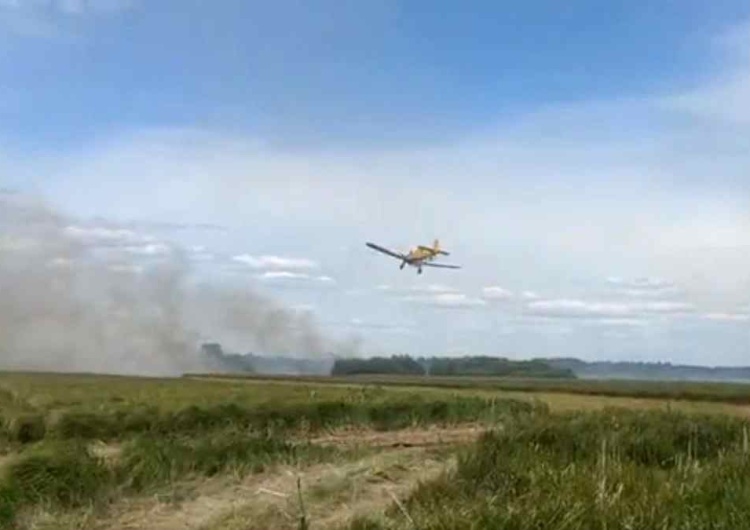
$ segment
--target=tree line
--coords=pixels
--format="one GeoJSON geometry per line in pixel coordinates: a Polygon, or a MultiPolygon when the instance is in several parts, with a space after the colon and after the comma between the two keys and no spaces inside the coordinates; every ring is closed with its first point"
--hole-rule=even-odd
{"type": "Polygon", "coordinates": [[[469,356],[445,358],[441,357],[425,357],[413,358],[407,355],[394,355],[390,357],[354,358],[337,359],[332,366],[331,375],[367,375],[382,374],[428,376],[490,376],[544,378],[575,378],[574,372],[568,368],[557,368],[542,360],[515,361],[505,358],[485,356],[469,356]]]}
{"type": "Polygon", "coordinates": [[[230,353],[224,351],[219,343],[204,343],[201,348],[203,354],[216,370],[230,372],[323,375],[341,376],[354,375],[401,375],[424,376],[489,376],[547,378],[576,378],[575,373],[571,368],[553,366],[545,360],[539,359],[520,361],[488,356],[438,357],[412,357],[408,355],[393,355],[389,357],[318,359],[293,358],[230,353]]]}

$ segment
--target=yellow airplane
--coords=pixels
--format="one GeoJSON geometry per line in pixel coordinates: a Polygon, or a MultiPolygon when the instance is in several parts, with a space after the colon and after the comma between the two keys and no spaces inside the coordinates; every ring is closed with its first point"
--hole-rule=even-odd
{"type": "Polygon", "coordinates": [[[422,266],[432,267],[458,269],[462,267],[455,265],[441,264],[431,262],[439,255],[449,255],[449,253],[441,249],[437,238],[431,247],[420,245],[410,250],[405,254],[387,249],[370,242],[365,243],[368,247],[401,260],[400,269],[407,265],[417,268],[418,274],[422,274],[422,266]]]}

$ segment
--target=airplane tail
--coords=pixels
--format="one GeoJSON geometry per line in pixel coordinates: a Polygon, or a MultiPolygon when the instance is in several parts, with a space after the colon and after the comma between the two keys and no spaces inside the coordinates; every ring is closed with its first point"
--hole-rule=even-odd
{"type": "Polygon", "coordinates": [[[440,244],[438,239],[435,239],[433,243],[433,251],[437,254],[445,255],[449,255],[449,253],[445,251],[440,249],[440,244]]]}
{"type": "Polygon", "coordinates": [[[433,243],[432,247],[424,246],[420,245],[418,248],[425,251],[431,252],[435,255],[449,255],[449,253],[445,251],[440,249],[440,244],[438,239],[435,239],[433,243]]]}

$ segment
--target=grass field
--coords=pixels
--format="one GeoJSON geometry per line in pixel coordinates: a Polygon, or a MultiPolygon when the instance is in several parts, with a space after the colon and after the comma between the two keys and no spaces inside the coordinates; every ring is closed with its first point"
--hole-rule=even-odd
{"type": "Polygon", "coordinates": [[[308,376],[298,377],[225,374],[195,374],[187,376],[193,378],[236,380],[285,381],[333,384],[378,384],[393,387],[400,386],[457,389],[481,389],[520,392],[540,392],[600,396],[650,398],[686,401],[700,401],[742,404],[750,404],[750,383],[689,382],[679,381],[602,380],[586,379],[531,379],[523,378],[436,376],[430,377],[377,375],[339,376],[308,376]]]}
{"type": "Polygon", "coordinates": [[[635,383],[626,386],[559,387],[549,381],[370,379],[184,377],[180,379],[151,379],[108,376],[0,373],[0,472],[0,522],[5,528],[154,529],[200,528],[214,530],[265,528],[431,529],[536,528],[750,528],[750,497],[748,421],[742,385],[652,385],[635,383]]]}

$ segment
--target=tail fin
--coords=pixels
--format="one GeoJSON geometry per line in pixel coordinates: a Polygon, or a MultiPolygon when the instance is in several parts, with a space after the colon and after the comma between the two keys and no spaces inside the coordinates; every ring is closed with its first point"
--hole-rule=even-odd
{"type": "Polygon", "coordinates": [[[440,254],[441,255],[449,255],[449,253],[445,251],[440,249],[440,244],[438,239],[435,239],[432,247],[424,246],[420,245],[418,248],[425,251],[430,252],[436,255],[440,254]]]}
{"type": "Polygon", "coordinates": [[[449,253],[445,251],[440,249],[440,244],[438,239],[435,239],[433,243],[433,251],[437,254],[443,255],[445,256],[449,255],[449,253]]]}

